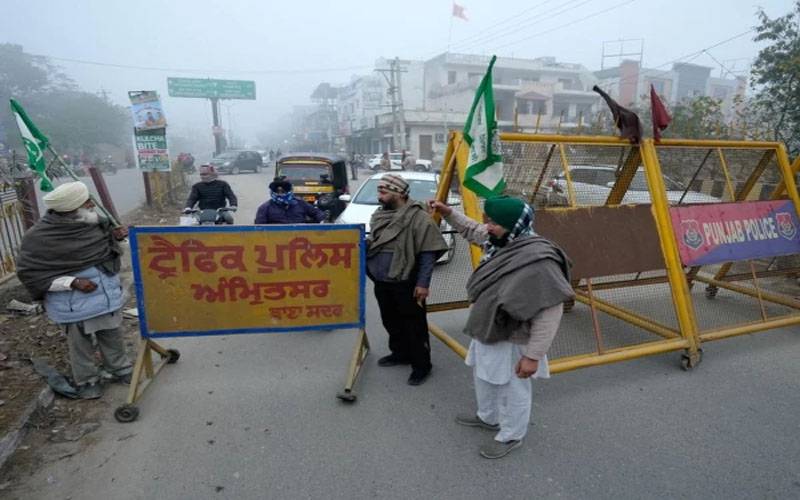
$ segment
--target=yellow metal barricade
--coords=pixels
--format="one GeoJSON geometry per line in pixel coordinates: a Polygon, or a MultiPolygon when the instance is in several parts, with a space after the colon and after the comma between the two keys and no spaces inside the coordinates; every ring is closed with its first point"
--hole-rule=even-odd
{"type": "MultiPolygon", "coordinates": [[[[535,229],[563,247],[575,262],[573,281],[577,304],[565,304],[566,313],[550,354],[553,373],[672,351],[684,351],[681,364],[687,369],[700,362],[702,342],[800,323],[800,301],[781,288],[800,270],[799,254],[767,257],[734,258],[701,265],[687,265],[684,241],[678,239],[677,209],[726,207],[732,210],[750,209],[755,204],[773,201],[798,216],[800,204],[794,177],[800,167],[800,159],[790,166],[784,145],[776,142],[664,140],[657,144],[648,138],[636,146],[618,137],[546,135],[507,133],[500,134],[507,194],[524,198],[536,208],[535,229]]],[[[437,199],[447,200],[450,176],[464,179],[468,151],[460,133],[453,133],[448,148],[437,199]]],[[[480,248],[470,247],[470,260],[446,271],[464,282],[480,259],[480,248]]],[[[481,220],[481,201],[470,191],[461,189],[462,211],[471,218],[481,220]]],[[[430,312],[468,307],[465,291],[458,297],[429,306],[430,312]]],[[[463,346],[433,323],[431,332],[463,356],[463,346]]],[[[444,288],[434,277],[433,295],[452,295],[452,277],[444,288]]]]}

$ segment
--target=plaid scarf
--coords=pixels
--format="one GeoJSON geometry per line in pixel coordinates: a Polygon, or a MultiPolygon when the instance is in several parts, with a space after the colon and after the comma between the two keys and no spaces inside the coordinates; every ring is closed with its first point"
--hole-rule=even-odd
{"type": "MultiPolygon", "coordinates": [[[[535,235],[533,228],[534,214],[533,209],[526,203],[520,216],[512,229],[508,234],[506,240],[506,245],[521,237],[535,235]]],[[[501,248],[491,242],[491,240],[487,240],[483,246],[484,254],[481,260],[482,262],[488,260],[493,257],[496,252],[501,248]]]]}

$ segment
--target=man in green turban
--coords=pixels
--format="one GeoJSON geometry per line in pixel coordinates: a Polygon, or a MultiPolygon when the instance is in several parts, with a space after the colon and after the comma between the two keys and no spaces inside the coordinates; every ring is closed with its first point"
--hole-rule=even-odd
{"type": "Polygon", "coordinates": [[[550,378],[546,354],[557,332],[563,311],[562,303],[574,296],[569,279],[570,260],[559,247],[533,232],[534,211],[531,206],[519,199],[503,196],[487,199],[484,206],[484,224],[479,223],[439,202],[430,202],[430,208],[437,210],[445,217],[448,223],[470,242],[484,246],[484,257],[467,283],[468,296],[472,305],[464,332],[472,338],[465,363],[473,368],[478,412],[457,415],[456,423],[497,432],[493,440],[479,449],[484,458],[500,458],[521,445],[528,428],[532,401],[531,378],[550,378]]]}

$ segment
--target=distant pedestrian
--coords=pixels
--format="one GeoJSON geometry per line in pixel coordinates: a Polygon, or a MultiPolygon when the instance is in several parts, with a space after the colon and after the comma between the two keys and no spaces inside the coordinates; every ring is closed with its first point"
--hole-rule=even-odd
{"type": "Polygon", "coordinates": [[[403,170],[411,171],[415,170],[416,166],[416,158],[412,153],[407,151],[403,151],[403,156],[401,164],[403,170]]]}
{"type": "Polygon", "coordinates": [[[384,152],[381,158],[379,168],[384,171],[391,171],[391,161],[388,152],[384,152]]]}
{"type": "Polygon", "coordinates": [[[349,164],[350,162],[351,178],[353,180],[358,180],[358,171],[357,156],[355,151],[354,150],[351,154],[349,164]]]}

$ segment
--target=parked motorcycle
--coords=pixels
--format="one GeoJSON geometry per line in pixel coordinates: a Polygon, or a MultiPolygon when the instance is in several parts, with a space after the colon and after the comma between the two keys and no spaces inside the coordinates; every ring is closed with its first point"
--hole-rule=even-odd
{"type": "Polygon", "coordinates": [[[237,211],[237,207],[225,207],[218,209],[184,209],[183,214],[180,218],[179,225],[183,226],[206,225],[215,225],[234,224],[232,213],[237,211]]]}

